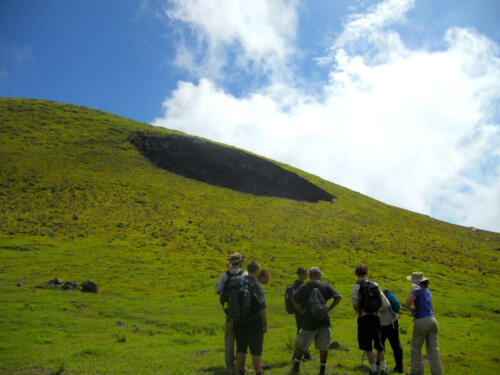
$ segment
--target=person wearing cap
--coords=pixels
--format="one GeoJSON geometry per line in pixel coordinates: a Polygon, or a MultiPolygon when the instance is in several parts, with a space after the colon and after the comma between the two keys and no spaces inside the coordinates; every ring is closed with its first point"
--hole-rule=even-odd
{"type": "Polygon", "coordinates": [[[427,358],[431,371],[431,375],[442,375],[440,353],[438,345],[438,324],[433,312],[432,293],[428,290],[429,280],[422,272],[414,272],[406,278],[414,284],[416,284],[420,287],[411,291],[407,299],[405,304],[413,313],[414,321],[413,334],[411,342],[411,371],[410,375],[424,375],[424,366],[422,356],[422,347],[425,340],[427,352],[427,358]]]}
{"type": "Polygon", "coordinates": [[[390,307],[390,303],[380,289],[377,283],[372,281],[367,278],[368,272],[368,267],[364,264],[359,264],[355,269],[355,275],[359,278],[353,288],[352,297],[353,308],[358,314],[357,324],[358,330],[358,341],[359,349],[365,352],[370,364],[370,368],[369,375],[378,375],[377,361],[381,369],[380,375],[388,375],[382,338],[381,329],[380,315],[379,311],[371,312],[364,311],[361,305],[362,304],[360,292],[362,283],[372,283],[376,285],[380,294],[381,305],[380,309],[385,309],[390,307]],[[377,351],[377,356],[373,351],[374,347],[377,351]]]}
{"type": "MultiPolygon", "coordinates": [[[[224,305],[227,297],[224,293],[228,283],[231,278],[237,276],[246,276],[247,272],[242,269],[244,258],[239,252],[233,254],[229,257],[227,265],[231,268],[225,272],[222,273],[216,285],[216,292],[220,297],[220,301],[224,308],[224,305]]],[[[234,319],[229,317],[224,309],[225,313],[225,361],[227,372],[231,375],[235,373],[235,344],[234,319]]]]}
{"type": "MultiPolygon", "coordinates": [[[[308,270],[304,267],[300,266],[296,271],[298,278],[292,285],[293,289],[296,290],[305,283],[305,281],[308,277],[308,270]]],[[[304,314],[302,314],[296,311],[294,315],[296,321],[297,337],[298,335],[304,318],[304,314]]],[[[309,349],[303,353],[303,360],[306,361],[312,360],[314,359],[311,354],[309,349]]]]}
{"type": "Polygon", "coordinates": [[[325,320],[318,320],[312,315],[307,307],[309,297],[317,287],[326,302],[333,298],[332,303],[327,307],[330,312],[341,300],[341,295],[327,283],[321,282],[321,278],[323,274],[318,267],[312,267],[309,271],[309,277],[310,281],[300,286],[292,296],[291,300],[293,305],[298,312],[304,316],[300,330],[296,340],[293,369],[294,372],[299,372],[303,354],[307,351],[314,339],[316,347],[320,352],[320,375],[325,375],[328,353],[328,347],[331,339],[330,324],[330,320],[328,316],[325,320]]]}

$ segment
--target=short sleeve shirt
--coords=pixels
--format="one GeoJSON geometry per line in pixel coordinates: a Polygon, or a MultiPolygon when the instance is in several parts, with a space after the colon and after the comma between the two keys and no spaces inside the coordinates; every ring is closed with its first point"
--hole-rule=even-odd
{"type": "MultiPolygon", "coordinates": [[[[309,281],[298,288],[292,296],[293,300],[305,308],[307,307],[307,302],[311,293],[312,293],[313,289],[317,287],[325,300],[326,302],[330,299],[340,297],[340,294],[328,284],[323,282],[317,281],[309,281]]],[[[325,320],[322,321],[318,320],[311,315],[307,309],[306,311],[302,325],[302,328],[306,330],[315,330],[325,326],[328,327],[330,326],[330,321],[329,317],[325,320]]]]}
{"type": "Polygon", "coordinates": [[[252,277],[248,275],[249,283],[249,290],[252,295],[252,310],[255,312],[259,312],[265,308],[267,307],[265,300],[265,298],[263,286],[252,277]]]}

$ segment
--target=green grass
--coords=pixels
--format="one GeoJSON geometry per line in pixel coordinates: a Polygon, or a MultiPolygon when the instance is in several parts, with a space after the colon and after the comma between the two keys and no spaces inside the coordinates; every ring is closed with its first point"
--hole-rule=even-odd
{"type": "MultiPolygon", "coordinates": [[[[404,276],[417,269],[429,275],[440,329],[440,346],[445,374],[461,375],[499,373],[500,302],[498,265],[500,234],[452,225],[385,204],[282,164],[337,197],[333,202],[306,203],[283,199],[253,196],[187,179],[155,167],[128,142],[135,131],[166,133],[171,132],[91,109],[43,101],[3,98],[0,103],[0,374],[219,374],[223,369],[223,316],[213,289],[229,253],[239,250],[271,271],[271,283],[265,287],[271,328],[265,338],[264,360],[274,365],[266,374],[288,374],[295,331],[294,318],[284,312],[283,294],[286,284],[293,282],[296,267],[318,265],[344,298],[333,315],[333,338],[349,351],[330,351],[328,373],[361,375],[361,352],[357,349],[355,317],[350,301],[356,263],[367,262],[372,278],[404,299],[409,286],[404,276]],[[38,288],[54,277],[80,282],[89,279],[99,284],[99,294],[38,288]]],[[[412,322],[406,313],[400,320],[406,363],[408,365],[412,322]]],[[[317,373],[318,362],[304,364],[302,374],[317,373]]],[[[394,363],[389,349],[389,367],[394,363]]]]}

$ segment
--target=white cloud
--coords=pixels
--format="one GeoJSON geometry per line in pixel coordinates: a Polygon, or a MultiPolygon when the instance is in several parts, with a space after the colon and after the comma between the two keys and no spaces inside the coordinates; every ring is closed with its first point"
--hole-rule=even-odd
{"type": "Polygon", "coordinates": [[[390,21],[400,20],[413,2],[391,0],[371,9],[375,15],[357,16],[347,23],[344,32],[357,20],[359,46],[364,46],[358,53],[353,49],[333,48],[327,60],[333,62],[328,81],[324,83],[322,93],[314,97],[306,95],[287,80],[274,80],[270,85],[240,98],[226,92],[210,79],[201,79],[198,84],[182,82],[164,103],[165,117],[154,120],[156,124],[237,146],[292,165],[391,204],[465,225],[500,231],[499,197],[500,187],[500,125],[495,113],[500,97],[500,61],[495,43],[471,29],[451,28],[442,39],[446,47],[440,51],[409,50],[394,31],[384,31],[390,21]],[[393,14],[381,5],[399,4],[399,8],[393,14]],[[368,49],[372,51],[368,58],[362,53],[368,49]]]}
{"type": "Polygon", "coordinates": [[[215,0],[172,0],[166,14],[172,20],[180,21],[189,26],[196,35],[197,39],[194,46],[187,48],[185,40],[178,45],[177,65],[201,76],[218,77],[219,71],[228,61],[228,47],[237,52],[234,62],[241,68],[250,69],[253,65],[269,73],[277,73],[293,50],[291,42],[295,36],[297,18],[296,9],[298,5],[295,0],[254,0],[250,1],[240,0],[225,1],[215,0]]]}

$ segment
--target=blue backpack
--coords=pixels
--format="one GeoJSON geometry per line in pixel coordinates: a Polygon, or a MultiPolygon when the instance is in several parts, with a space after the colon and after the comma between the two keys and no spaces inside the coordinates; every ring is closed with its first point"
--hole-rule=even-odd
{"type": "Polygon", "coordinates": [[[393,291],[386,289],[384,290],[383,291],[384,295],[386,296],[390,303],[392,308],[393,312],[398,313],[401,309],[401,305],[397,298],[396,297],[393,291]]]}

